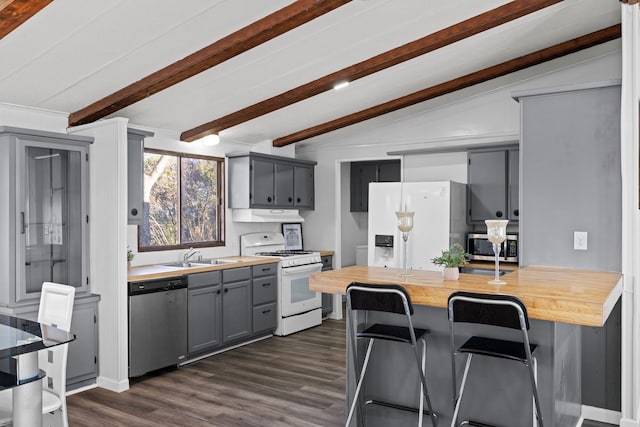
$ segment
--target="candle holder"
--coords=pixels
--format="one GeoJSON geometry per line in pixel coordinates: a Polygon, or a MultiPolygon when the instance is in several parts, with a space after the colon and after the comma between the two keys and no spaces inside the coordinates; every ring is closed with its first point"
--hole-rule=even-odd
{"type": "Polygon", "coordinates": [[[413,275],[409,272],[407,265],[408,261],[407,254],[407,242],[409,234],[413,227],[414,212],[402,211],[395,212],[397,217],[397,221],[398,229],[402,232],[403,246],[403,271],[398,275],[403,276],[409,276],[413,275]]]}
{"type": "Polygon", "coordinates": [[[488,281],[489,284],[494,284],[499,285],[507,283],[499,278],[499,257],[502,243],[506,240],[506,227],[509,220],[485,220],[487,227],[487,231],[488,239],[492,244],[493,251],[495,256],[495,275],[493,280],[488,281]]]}

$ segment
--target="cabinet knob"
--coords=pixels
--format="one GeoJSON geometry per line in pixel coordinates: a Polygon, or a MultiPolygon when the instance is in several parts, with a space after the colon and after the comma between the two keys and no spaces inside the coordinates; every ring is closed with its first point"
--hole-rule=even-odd
{"type": "Polygon", "coordinates": [[[499,218],[501,218],[503,216],[503,212],[501,211],[497,211],[496,213],[496,217],[499,218]]]}
{"type": "Polygon", "coordinates": [[[263,282],[262,287],[267,287],[271,285],[271,283],[264,283],[263,282]]]}
{"type": "Polygon", "coordinates": [[[138,210],[136,208],[132,208],[134,209],[131,209],[131,215],[133,216],[137,216],[138,214],[138,210]]]}
{"type": "Polygon", "coordinates": [[[301,198],[298,197],[296,200],[298,204],[299,203],[301,202],[301,198]]]}
{"type": "Polygon", "coordinates": [[[291,198],[290,196],[288,199],[288,202],[292,202],[293,200],[292,196],[291,198]]]}
{"type": "Polygon", "coordinates": [[[272,197],[270,195],[268,198],[267,196],[267,201],[270,202],[272,201],[272,197]]]}
{"type": "Polygon", "coordinates": [[[224,291],[224,293],[228,293],[228,288],[225,288],[224,291]]]}
{"type": "Polygon", "coordinates": [[[222,292],[218,289],[216,293],[216,294],[220,294],[222,292]]]}
{"type": "Polygon", "coordinates": [[[513,213],[515,217],[518,217],[519,215],[519,209],[515,209],[513,213]]]}

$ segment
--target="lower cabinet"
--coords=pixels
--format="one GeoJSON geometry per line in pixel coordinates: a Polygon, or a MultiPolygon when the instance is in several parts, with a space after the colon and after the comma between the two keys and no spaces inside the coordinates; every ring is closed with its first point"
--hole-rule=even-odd
{"type": "Polygon", "coordinates": [[[222,298],[220,278],[220,271],[188,275],[188,353],[193,353],[214,348],[221,344],[221,304],[222,298]]]}
{"type": "Polygon", "coordinates": [[[187,276],[188,288],[188,357],[196,357],[248,341],[255,337],[264,336],[272,332],[276,328],[277,304],[277,263],[242,267],[191,274],[187,276]]]}
{"type": "Polygon", "coordinates": [[[67,360],[67,391],[95,383],[98,373],[98,298],[93,297],[85,299],[81,298],[76,298],[70,330],[76,335],[76,339],[69,344],[67,360]]]}
{"type": "Polygon", "coordinates": [[[227,343],[247,337],[251,334],[251,301],[250,297],[251,287],[251,281],[249,279],[238,282],[230,283],[223,283],[222,311],[223,315],[222,325],[223,323],[223,343],[227,343]]]}

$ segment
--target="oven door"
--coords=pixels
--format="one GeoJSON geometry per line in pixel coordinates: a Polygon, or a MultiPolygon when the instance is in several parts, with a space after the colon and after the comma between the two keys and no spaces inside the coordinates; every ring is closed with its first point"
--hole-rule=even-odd
{"type": "Polygon", "coordinates": [[[280,305],[282,318],[310,311],[314,309],[321,308],[322,304],[321,293],[315,292],[309,290],[309,276],[313,273],[320,272],[322,267],[322,263],[315,263],[306,265],[291,267],[281,268],[281,282],[280,305]]]}

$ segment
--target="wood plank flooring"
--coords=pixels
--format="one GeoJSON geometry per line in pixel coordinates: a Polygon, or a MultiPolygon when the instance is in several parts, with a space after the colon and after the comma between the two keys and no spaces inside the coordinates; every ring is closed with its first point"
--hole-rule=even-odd
{"type": "MultiPolygon", "coordinates": [[[[132,381],[130,391],[117,393],[97,388],[69,396],[67,400],[70,426],[158,426],[285,427],[342,426],[345,418],[345,321],[327,320],[320,326],[285,337],[274,337],[214,356],[177,369],[170,369],[132,381]]],[[[612,427],[608,424],[585,421],[582,427],[612,427]]]]}
{"type": "Polygon", "coordinates": [[[239,426],[338,426],[344,423],[345,401],[345,321],[325,320],[323,325],[285,337],[274,337],[204,359],[180,368],[166,370],[159,374],[146,376],[132,382],[128,392],[116,393],[97,388],[67,397],[69,422],[71,426],[239,426]]]}

